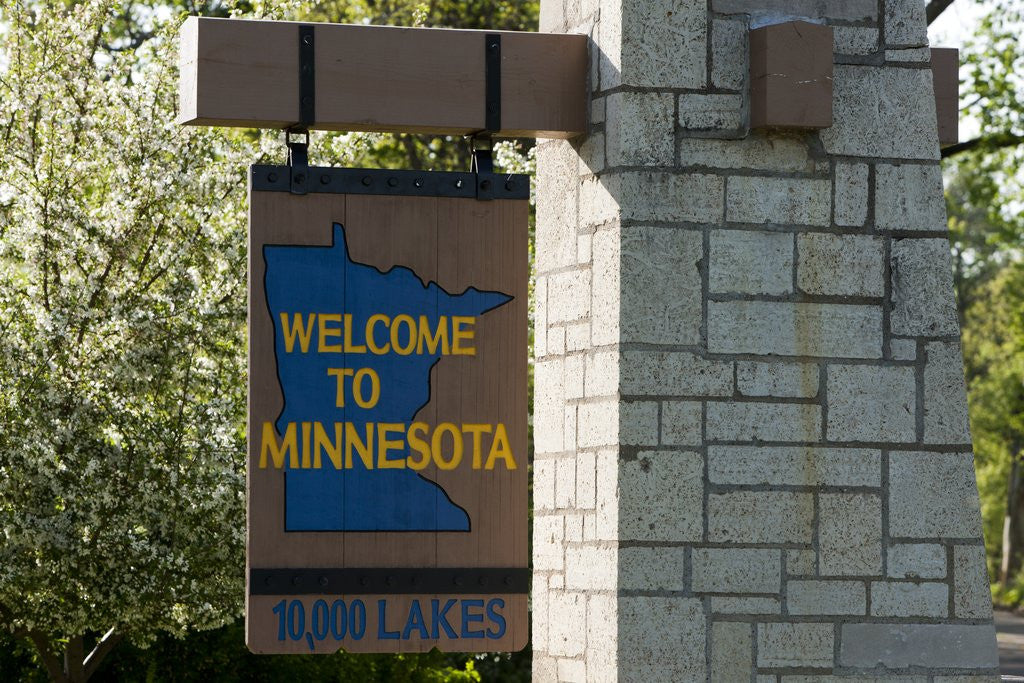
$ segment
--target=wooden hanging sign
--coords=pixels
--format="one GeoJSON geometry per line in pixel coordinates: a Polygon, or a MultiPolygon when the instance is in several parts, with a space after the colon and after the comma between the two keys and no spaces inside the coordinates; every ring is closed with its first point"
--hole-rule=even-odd
{"type": "Polygon", "coordinates": [[[290,166],[253,166],[250,179],[249,406],[247,569],[247,644],[257,653],[329,653],[342,649],[363,652],[519,650],[527,643],[527,268],[528,177],[509,175],[308,168],[307,194],[293,194],[290,166]]]}

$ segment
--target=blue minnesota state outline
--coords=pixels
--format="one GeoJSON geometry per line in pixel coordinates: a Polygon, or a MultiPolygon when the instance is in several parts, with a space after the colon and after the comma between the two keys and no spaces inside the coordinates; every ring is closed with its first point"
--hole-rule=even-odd
{"type": "MultiPolygon", "coordinates": [[[[274,330],[274,351],[284,406],[274,425],[279,438],[291,423],[409,424],[431,398],[431,370],[443,357],[440,345],[435,353],[387,354],[315,353],[317,330],[313,330],[309,353],[287,352],[281,316],[339,313],[351,314],[354,321],[364,321],[373,315],[425,317],[434,328],[444,316],[480,316],[513,300],[511,295],[468,287],[462,294],[451,294],[432,281],[425,284],[409,267],[397,265],[386,271],[351,260],[344,225],[333,222],[331,245],[263,245],[264,291],[274,330]],[[379,401],[366,409],[347,399],[344,407],[337,407],[338,378],[328,375],[329,368],[371,368],[380,378],[379,401]]],[[[357,456],[349,468],[337,469],[328,457],[319,469],[285,467],[284,531],[469,531],[472,523],[466,510],[453,501],[441,486],[412,469],[367,469],[357,456]]],[[[409,444],[402,442],[403,450],[392,450],[392,460],[403,460],[409,453],[409,444]]]]}

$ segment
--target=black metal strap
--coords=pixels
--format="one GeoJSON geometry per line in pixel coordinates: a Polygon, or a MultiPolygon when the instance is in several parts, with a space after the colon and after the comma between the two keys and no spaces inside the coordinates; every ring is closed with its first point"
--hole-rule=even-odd
{"type": "Polygon", "coordinates": [[[315,58],[314,25],[299,25],[299,120],[295,130],[306,130],[315,123],[315,58]]]}
{"type": "Polygon", "coordinates": [[[523,567],[510,568],[254,568],[250,570],[249,594],[254,595],[303,595],[312,594],[335,595],[399,594],[453,595],[480,594],[526,594],[529,590],[530,569],[523,567]]]}
{"type": "Polygon", "coordinates": [[[493,133],[501,130],[501,34],[486,34],[485,39],[485,132],[493,133]]]}

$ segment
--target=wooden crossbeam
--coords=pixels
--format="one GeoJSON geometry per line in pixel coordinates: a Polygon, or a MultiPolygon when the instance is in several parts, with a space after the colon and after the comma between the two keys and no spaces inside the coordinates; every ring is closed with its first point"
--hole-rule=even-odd
{"type": "MultiPolygon", "coordinates": [[[[485,35],[501,34],[501,127],[496,136],[570,138],[586,130],[587,38],[582,35],[549,34],[328,24],[315,24],[315,117],[310,129],[467,135],[485,129],[485,35]]],[[[191,17],[183,25],[180,36],[180,123],[190,125],[285,128],[299,123],[299,23],[191,17]]]]}

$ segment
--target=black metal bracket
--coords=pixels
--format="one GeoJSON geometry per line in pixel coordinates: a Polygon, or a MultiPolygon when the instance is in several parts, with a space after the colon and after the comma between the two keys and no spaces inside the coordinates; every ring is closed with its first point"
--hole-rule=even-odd
{"type": "Polygon", "coordinates": [[[290,130],[286,131],[286,145],[288,149],[288,158],[287,163],[289,174],[289,191],[294,194],[306,194],[308,190],[309,167],[308,162],[309,131],[303,131],[299,133],[305,136],[303,140],[297,142],[291,138],[295,131],[290,130]]]}
{"type": "Polygon", "coordinates": [[[525,567],[509,568],[250,568],[249,595],[360,595],[383,594],[467,595],[478,594],[524,594],[529,592],[530,569],[525,567]]]}
{"type": "Polygon", "coordinates": [[[295,194],[307,194],[309,173],[308,166],[309,128],[315,121],[315,58],[314,25],[298,25],[299,99],[299,121],[286,131],[286,145],[288,149],[289,191],[295,194]],[[304,141],[293,140],[292,134],[304,135],[304,141]]]}
{"type": "MultiPolygon", "coordinates": [[[[501,130],[501,34],[485,34],[485,129],[470,137],[471,171],[476,174],[493,174],[493,134],[501,130]]],[[[492,199],[491,183],[477,178],[477,198],[483,200],[492,199]]]]}

